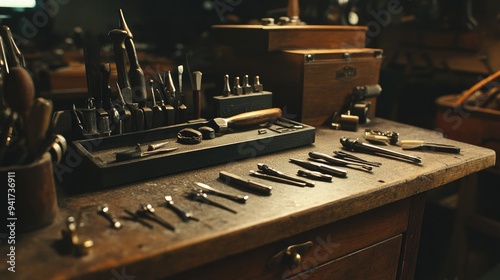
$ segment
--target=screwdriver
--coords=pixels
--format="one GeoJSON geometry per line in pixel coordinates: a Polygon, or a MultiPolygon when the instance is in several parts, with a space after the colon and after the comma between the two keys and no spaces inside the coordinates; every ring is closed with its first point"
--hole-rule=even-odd
{"type": "Polygon", "coordinates": [[[291,158],[290,157],[289,161],[305,168],[310,170],[329,174],[341,177],[347,177],[347,172],[348,171],[331,166],[329,166],[324,164],[314,163],[308,161],[291,158]]]}

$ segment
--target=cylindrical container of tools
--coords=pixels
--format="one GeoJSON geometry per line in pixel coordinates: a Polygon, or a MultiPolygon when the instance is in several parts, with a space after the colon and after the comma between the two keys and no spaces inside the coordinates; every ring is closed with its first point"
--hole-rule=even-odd
{"type": "Polygon", "coordinates": [[[26,165],[6,166],[0,168],[2,184],[7,187],[3,189],[7,194],[7,224],[9,229],[18,232],[26,232],[50,225],[56,218],[58,211],[51,154],[47,152],[37,160],[26,165]]]}

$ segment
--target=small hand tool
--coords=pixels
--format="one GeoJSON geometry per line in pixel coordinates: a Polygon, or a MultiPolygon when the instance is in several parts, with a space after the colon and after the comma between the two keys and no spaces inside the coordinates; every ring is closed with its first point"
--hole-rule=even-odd
{"type": "Polygon", "coordinates": [[[107,34],[113,42],[113,46],[115,61],[118,77],[118,81],[119,87],[126,103],[132,103],[132,90],[129,81],[126,68],[126,51],[125,40],[128,35],[127,31],[120,29],[113,29],[107,34]]]}
{"type": "Polygon", "coordinates": [[[310,158],[316,159],[320,159],[332,164],[337,165],[345,166],[347,167],[351,167],[351,165],[355,166],[359,166],[368,171],[372,171],[372,166],[367,165],[362,163],[352,162],[331,156],[323,153],[315,152],[311,152],[308,154],[310,158]]]}
{"type": "Polygon", "coordinates": [[[185,222],[187,222],[191,220],[195,221],[199,221],[199,219],[193,216],[191,212],[187,212],[185,211],[174,203],[173,198],[170,196],[165,196],[165,199],[167,207],[171,209],[185,222]]]}
{"type": "Polygon", "coordinates": [[[227,96],[231,95],[231,89],[229,81],[229,76],[227,73],[224,77],[224,86],[222,95],[225,97],[229,97],[227,96]]]}
{"type": "Polygon", "coordinates": [[[386,156],[391,158],[404,160],[409,161],[413,163],[421,163],[422,159],[419,157],[409,155],[397,152],[370,144],[361,142],[357,139],[344,137],[340,137],[340,141],[343,147],[347,149],[352,151],[356,151],[365,152],[377,155],[386,156]]]}
{"type": "Polygon", "coordinates": [[[219,178],[224,182],[228,184],[234,184],[245,189],[265,195],[271,195],[272,187],[250,180],[245,179],[237,175],[224,171],[220,171],[219,174],[219,178]]]}
{"type": "Polygon", "coordinates": [[[171,73],[171,71],[167,71],[164,80],[167,86],[166,88],[166,92],[168,99],[167,103],[173,107],[174,109],[174,124],[175,122],[175,117],[177,117],[178,111],[178,104],[177,100],[178,98],[176,94],[176,90],[171,73]]]}
{"type": "Polygon", "coordinates": [[[91,247],[93,247],[94,243],[91,239],[81,240],[80,236],[78,236],[78,232],[79,224],[73,216],[69,216],[66,221],[66,229],[62,231],[62,236],[63,240],[72,252],[73,252],[78,256],[82,256],[87,255],[90,251],[91,247]]]}
{"type": "Polygon", "coordinates": [[[252,87],[249,83],[249,76],[247,75],[245,75],[243,81],[243,87],[242,85],[243,90],[243,94],[247,94],[252,93],[252,87]]]}
{"type": "Polygon", "coordinates": [[[152,119],[152,128],[161,127],[164,123],[164,117],[162,109],[157,103],[155,95],[154,82],[151,78],[149,82],[150,91],[152,99],[152,110],[153,114],[152,119]]]}
{"type": "Polygon", "coordinates": [[[286,179],[281,177],[277,177],[263,173],[257,171],[251,170],[250,171],[250,175],[256,177],[263,179],[265,179],[271,181],[287,184],[296,186],[305,187],[306,185],[307,184],[291,180],[286,179]]]}
{"type": "Polygon", "coordinates": [[[143,218],[136,213],[130,211],[126,209],[124,209],[124,212],[130,216],[126,218],[137,222],[138,222],[143,225],[151,229],[153,228],[153,225],[152,225],[144,220],[143,218]]]}
{"type": "Polygon", "coordinates": [[[234,210],[222,204],[221,204],[209,199],[207,194],[205,192],[201,191],[193,191],[189,196],[191,199],[217,207],[225,210],[235,214],[238,212],[234,210]]]}
{"type": "Polygon", "coordinates": [[[314,187],[316,183],[307,181],[297,178],[287,175],[282,172],[279,171],[272,168],[267,165],[258,162],[257,166],[260,171],[265,174],[267,174],[273,176],[279,177],[290,180],[305,184],[305,186],[314,187]]]}
{"type": "Polygon", "coordinates": [[[96,112],[95,101],[93,97],[86,99],[86,108],[79,109],[82,115],[83,126],[84,128],[83,132],[84,136],[89,138],[97,136],[99,133],[97,127],[97,116],[96,112]]]}
{"type": "Polygon", "coordinates": [[[260,124],[265,123],[271,120],[281,117],[282,113],[281,109],[277,108],[269,108],[271,109],[266,109],[248,112],[229,117],[230,118],[215,118],[209,121],[206,125],[213,128],[217,132],[224,132],[231,128],[238,128],[251,126],[260,124]]]}
{"type": "Polygon", "coordinates": [[[456,154],[460,153],[460,148],[452,145],[441,144],[437,143],[430,143],[420,140],[401,140],[399,144],[403,150],[417,150],[432,151],[439,152],[456,153],[456,154]]]}
{"type": "Polygon", "coordinates": [[[192,74],[194,82],[193,97],[193,101],[194,119],[200,119],[201,117],[202,101],[201,103],[202,94],[201,90],[202,76],[202,72],[198,71],[194,71],[192,74]]]}
{"type": "Polygon", "coordinates": [[[165,125],[171,125],[175,124],[175,109],[172,105],[168,103],[169,98],[167,90],[167,85],[165,79],[160,75],[162,74],[158,73],[158,78],[159,82],[160,90],[161,105],[164,116],[165,125]]]}
{"type": "Polygon", "coordinates": [[[129,109],[131,113],[131,131],[143,131],[145,128],[145,115],[144,111],[140,108],[139,107],[138,103],[129,103],[125,106],[129,109]]]}
{"type": "Polygon", "coordinates": [[[229,199],[242,204],[246,203],[249,197],[248,195],[243,195],[233,194],[226,192],[221,191],[214,188],[206,184],[198,182],[194,182],[198,187],[202,188],[203,192],[212,194],[229,199]]]}
{"type": "Polygon", "coordinates": [[[109,206],[107,204],[103,204],[98,206],[98,213],[104,217],[110,222],[112,227],[117,230],[122,228],[122,226],[121,222],[116,219],[110,212],[109,210],[109,206]]]}
{"type": "Polygon", "coordinates": [[[166,153],[174,151],[178,149],[177,147],[171,148],[159,149],[151,151],[142,151],[141,145],[137,144],[136,148],[132,150],[121,152],[115,153],[116,161],[123,161],[140,158],[159,154],[166,153]]]}
{"type": "Polygon", "coordinates": [[[262,92],[263,90],[263,86],[260,82],[260,77],[258,76],[256,76],[254,77],[253,92],[262,92]]]}
{"type": "Polygon", "coordinates": [[[116,86],[116,87],[119,98],[118,100],[121,101],[115,107],[117,110],[120,116],[120,134],[123,133],[127,133],[132,131],[132,115],[131,111],[127,108],[126,104],[127,104],[125,100],[119,85],[117,81],[116,86]]]}
{"type": "Polygon", "coordinates": [[[333,178],[333,176],[319,172],[315,171],[303,170],[298,170],[297,175],[300,176],[316,180],[322,181],[331,182],[333,178]]]}
{"type": "Polygon", "coordinates": [[[381,143],[389,143],[393,145],[397,144],[399,140],[399,133],[392,131],[386,131],[386,132],[370,129],[365,129],[364,136],[364,138],[370,142],[381,143]]]}
{"type": "Polygon", "coordinates": [[[163,142],[155,144],[152,144],[148,145],[148,146],[147,150],[150,151],[158,150],[158,149],[163,147],[169,143],[168,140],[167,142],[163,142]]]}
{"type": "Polygon", "coordinates": [[[240,76],[239,78],[238,76],[234,78],[233,88],[232,93],[235,95],[242,95],[243,93],[243,89],[240,84],[240,76]]]}
{"type": "Polygon", "coordinates": [[[142,204],[141,209],[136,211],[136,214],[144,218],[150,219],[151,220],[161,225],[170,230],[175,231],[175,227],[159,216],[155,213],[155,210],[151,204],[142,204]]]}
{"type": "Polygon", "coordinates": [[[342,151],[334,151],[333,153],[335,158],[344,159],[349,161],[363,164],[375,167],[380,167],[382,164],[379,162],[371,162],[358,157],[347,153],[342,151]]]}
{"type": "Polygon", "coordinates": [[[179,83],[178,96],[179,100],[178,105],[178,115],[177,113],[178,118],[177,123],[183,123],[187,122],[187,109],[185,96],[183,92],[183,80],[182,76],[184,71],[183,65],[179,65],[178,68],[178,77],[179,83]]]}
{"type": "Polygon", "coordinates": [[[327,165],[318,163],[309,162],[309,161],[291,158],[288,160],[293,163],[310,170],[328,174],[340,177],[347,177],[347,171],[342,169],[327,165]]]}
{"type": "Polygon", "coordinates": [[[108,112],[108,118],[110,134],[116,135],[117,134],[121,134],[121,129],[120,115],[117,109],[112,105],[111,98],[111,94],[112,92],[110,83],[111,73],[111,67],[110,63],[102,63],[100,69],[100,86],[102,102],[102,108],[108,112]]]}
{"type": "Polygon", "coordinates": [[[147,93],[144,73],[140,66],[137,55],[137,53],[133,39],[133,35],[128,26],[125,20],[122,9],[119,10],[120,18],[120,29],[126,31],[127,36],[125,37],[124,42],[126,50],[128,56],[129,66],[128,76],[130,84],[132,91],[133,102],[137,102],[140,108],[146,107],[147,93]]]}

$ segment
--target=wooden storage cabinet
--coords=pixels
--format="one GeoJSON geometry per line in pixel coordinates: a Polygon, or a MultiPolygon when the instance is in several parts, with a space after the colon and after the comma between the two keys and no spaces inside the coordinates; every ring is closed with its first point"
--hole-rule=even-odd
{"type": "Polygon", "coordinates": [[[167,279],[284,279],[359,279],[350,276],[371,276],[363,279],[396,279],[401,252],[403,236],[407,229],[409,218],[411,200],[407,199],[390,204],[337,222],[251,250],[186,272],[167,279]],[[289,246],[304,243],[311,240],[314,244],[309,251],[301,257],[302,261],[295,269],[290,268],[286,260],[274,267],[268,267],[269,260],[278,253],[289,246]]]}
{"type": "MultiPolygon", "coordinates": [[[[343,113],[350,100],[354,87],[375,85],[379,83],[379,74],[384,52],[380,49],[363,48],[341,49],[313,49],[287,50],[256,54],[225,46],[219,46],[218,50],[216,71],[221,77],[225,74],[232,76],[242,75],[259,76],[265,90],[271,91],[273,95],[273,106],[281,108],[287,118],[296,120],[314,126],[318,126],[328,123],[336,112],[343,113]]],[[[376,97],[367,98],[366,102],[372,102],[368,118],[374,118],[376,105],[376,97]]],[[[223,88],[223,84],[219,84],[217,88],[223,88]]]]}

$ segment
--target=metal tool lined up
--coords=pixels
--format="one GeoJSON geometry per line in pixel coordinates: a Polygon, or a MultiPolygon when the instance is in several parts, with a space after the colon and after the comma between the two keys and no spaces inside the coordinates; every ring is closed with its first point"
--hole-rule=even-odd
{"type": "Polygon", "coordinates": [[[322,153],[316,152],[309,152],[309,157],[314,160],[323,161],[330,164],[334,165],[338,165],[352,168],[359,167],[366,171],[372,171],[372,166],[365,164],[352,161],[350,161],[338,158],[322,153]]]}
{"type": "Polygon", "coordinates": [[[414,156],[401,153],[370,144],[359,141],[359,139],[340,137],[340,141],[343,147],[351,151],[356,151],[368,153],[372,154],[401,160],[408,161],[412,163],[422,163],[422,158],[414,156]]]}
{"type": "Polygon", "coordinates": [[[211,194],[225,198],[242,204],[246,203],[249,197],[248,195],[233,194],[231,193],[222,191],[214,188],[206,184],[199,182],[195,182],[196,186],[201,189],[196,190],[201,191],[206,193],[211,194]]]}
{"type": "Polygon", "coordinates": [[[236,96],[262,92],[263,90],[263,86],[260,82],[260,77],[255,75],[253,85],[249,85],[249,76],[245,75],[242,82],[239,76],[234,77],[233,86],[231,87],[229,81],[230,77],[227,73],[224,77],[224,84],[222,92],[222,96],[227,97],[231,95],[236,96]]]}
{"type": "MultiPolygon", "coordinates": [[[[93,101],[87,100],[85,108],[73,108],[73,120],[74,138],[78,139],[85,138],[100,137],[144,130],[188,122],[188,109],[183,88],[183,81],[184,65],[177,66],[178,88],[174,85],[173,71],[167,71],[163,73],[157,73],[156,82],[152,79],[146,80],[144,73],[140,65],[131,30],[127,24],[122,10],[119,9],[119,26],[109,31],[108,36],[112,42],[114,58],[118,78],[116,85],[117,96],[112,101],[110,82],[111,67],[109,63],[100,63],[99,43],[96,37],[88,36],[86,40],[84,57],[86,67],[88,91],[93,101]],[[151,101],[147,100],[150,94],[151,101]]],[[[193,89],[193,114],[195,119],[201,119],[201,71],[196,71],[189,75],[193,89]]]]}
{"type": "Polygon", "coordinates": [[[252,175],[261,178],[269,180],[283,183],[298,186],[303,186],[314,187],[315,183],[291,176],[283,173],[267,165],[258,162],[257,166],[259,171],[250,171],[252,175]]]}
{"type": "Polygon", "coordinates": [[[232,213],[237,215],[237,211],[233,210],[233,209],[228,207],[209,198],[209,196],[206,192],[197,190],[193,190],[192,192],[188,194],[188,198],[191,198],[192,200],[214,206],[232,213]]]}
{"type": "Polygon", "coordinates": [[[290,158],[290,162],[298,165],[309,170],[339,177],[347,177],[347,171],[339,168],[324,164],[312,162],[305,160],[290,158]]]}

